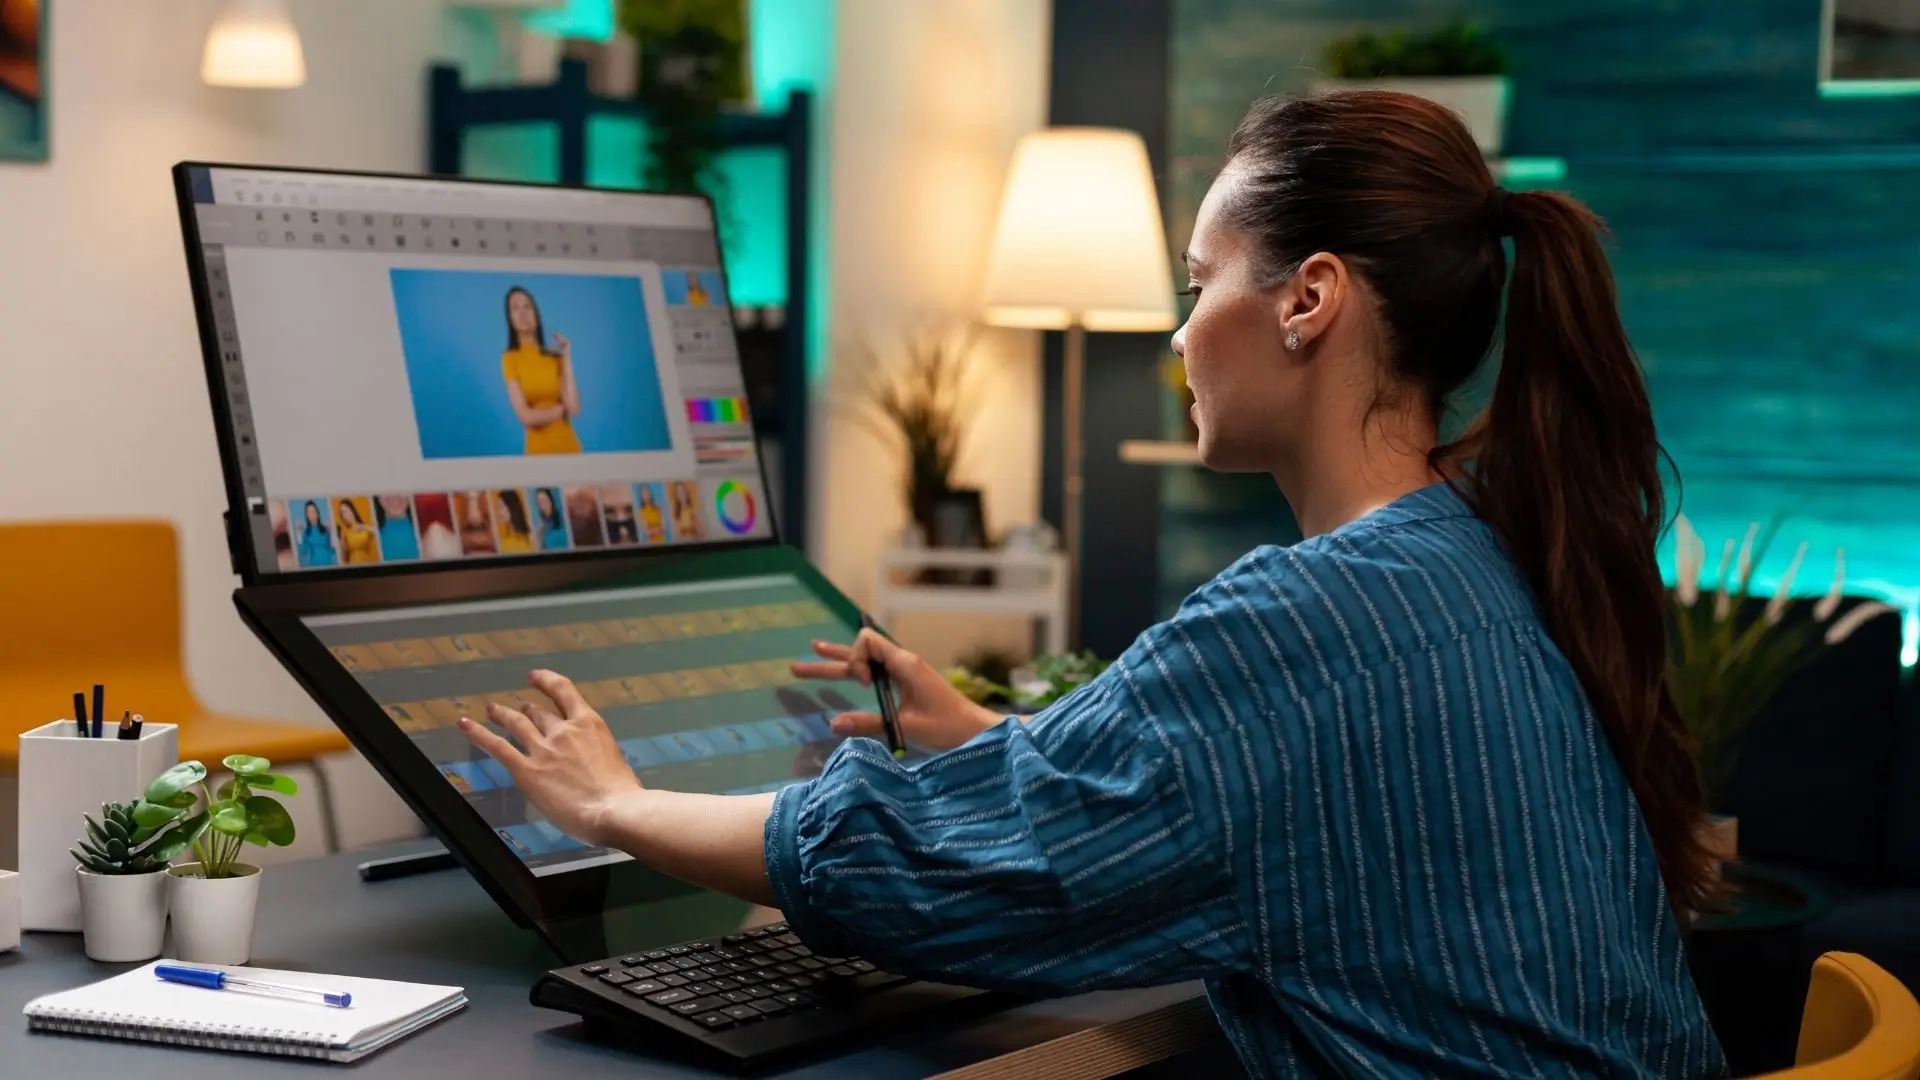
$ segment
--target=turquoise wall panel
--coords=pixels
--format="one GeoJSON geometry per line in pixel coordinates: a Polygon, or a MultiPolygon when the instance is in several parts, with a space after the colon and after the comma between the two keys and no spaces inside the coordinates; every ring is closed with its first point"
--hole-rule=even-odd
{"type": "MultiPolygon", "coordinates": [[[[1832,573],[1834,547],[1845,546],[1849,586],[1912,606],[1920,596],[1920,97],[1822,98],[1816,85],[1820,0],[1291,0],[1175,0],[1173,237],[1181,243],[1239,111],[1261,93],[1305,90],[1327,39],[1363,26],[1414,25],[1469,13],[1500,34],[1515,55],[1515,99],[1507,152],[1566,158],[1565,189],[1597,209],[1611,224],[1622,315],[1644,362],[1661,436],[1679,468],[1678,502],[1710,542],[1786,514],[1779,545],[1757,577],[1769,589],[1799,540],[1813,545],[1795,591],[1821,591],[1832,573]]],[[[1165,516],[1162,592],[1174,596],[1206,568],[1189,553],[1221,548],[1217,538],[1234,533],[1216,507],[1205,517],[1165,516]]],[[[1276,507],[1256,498],[1246,508],[1244,521],[1270,522],[1276,507]]]]}

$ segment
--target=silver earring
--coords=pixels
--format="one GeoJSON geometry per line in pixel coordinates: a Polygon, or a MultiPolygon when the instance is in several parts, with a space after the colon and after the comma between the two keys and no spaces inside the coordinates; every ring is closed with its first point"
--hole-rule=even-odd
{"type": "Polygon", "coordinates": [[[1294,330],[1289,330],[1285,342],[1286,348],[1291,351],[1295,351],[1299,349],[1301,344],[1301,339],[1298,332],[1294,330]]]}

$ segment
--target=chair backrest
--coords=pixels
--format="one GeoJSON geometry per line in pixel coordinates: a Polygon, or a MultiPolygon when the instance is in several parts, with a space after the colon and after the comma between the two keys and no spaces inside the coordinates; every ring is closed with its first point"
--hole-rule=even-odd
{"type": "MultiPolygon", "coordinates": [[[[11,731],[24,730],[71,713],[71,692],[101,680],[141,692],[137,700],[156,712],[192,706],[183,666],[177,536],[173,524],[158,519],[0,524],[0,601],[7,606],[0,624],[0,692],[10,701],[11,731]]],[[[114,700],[107,711],[117,715],[114,700]]]]}
{"type": "Polygon", "coordinates": [[[1801,1024],[1796,1067],[1767,1075],[1795,1080],[1913,1080],[1920,1075],[1920,1004],[1901,982],[1869,960],[1856,954],[1836,952],[1823,955],[1815,962],[1801,1024]]]}

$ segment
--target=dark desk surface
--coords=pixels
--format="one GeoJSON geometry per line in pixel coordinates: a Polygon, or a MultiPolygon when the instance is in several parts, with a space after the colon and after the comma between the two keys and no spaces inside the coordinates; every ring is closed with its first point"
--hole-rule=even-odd
{"type": "MultiPolygon", "coordinates": [[[[361,853],[268,868],[263,879],[253,965],[463,986],[471,1002],[464,1011],[348,1068],[358,1080],[385,1078],[597,1077],[646,1078],[715,1075],[587,1041],[574,1017],[528,1005],[527,991],[538,974],[558,963],[529,931],[518,929],[460,869],[371,884],[360,882],[354,866],[369,856],[361,853]]],[[[139,965],[97,964],[84,958],[79,934],[29,933],[20,951],[0,956],[0,1074],[28,1078],[183,1076],[212,1080],[274,1072],[319,1077],[324,1067],[300,1060],[29,1032],[21,1009],[36,996],[82,985],[139,965]]],[[[1152,990],[1095,994],[1032,1005],[985,1017],[958,1028],[925,1028],[781,1074],[785,1077],[920,1077],[982,1060],[1095,1025],[1120,1020],[1196,995],[1198,987],[1190,985],[1152,990]]]]}

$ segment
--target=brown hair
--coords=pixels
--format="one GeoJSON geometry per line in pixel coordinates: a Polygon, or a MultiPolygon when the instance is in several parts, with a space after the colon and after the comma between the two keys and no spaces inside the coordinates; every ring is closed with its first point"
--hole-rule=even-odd
{"type": "Polygon", "coordinates": [[[1508,269],[1502,236],[1512,236],[1514,257],[1497,378],[1489,404],[1459,439],[1431,451],[1434,468],[1467,478],[1462,493],[1497,533],[1531,586],[1548,632],[1577,675],[1638,800],[1675,910],[1695,911],[1713,891],[1710,862],[1695,832],[1705,808],[1694,748],[1668,691],[1664,589],[1654,549],[1664,523],[1659,448],[1642,373],[1622,327],[1598,217],[1570,197],[1548,192],[1508,192],[1497,186],[1474,139],[1453,113],[1421,98],[1381,91],[1348,91],[1256,103],[1235,131],[1228,152],[1237,174],[1226,218],[1253,238],[1270,284],[1283,279],[1317,251],[1340,256],[1377,299],[1390,382],[1417,388],[1434,417],[1485,361],[1495,336],[1508,269]]]}

